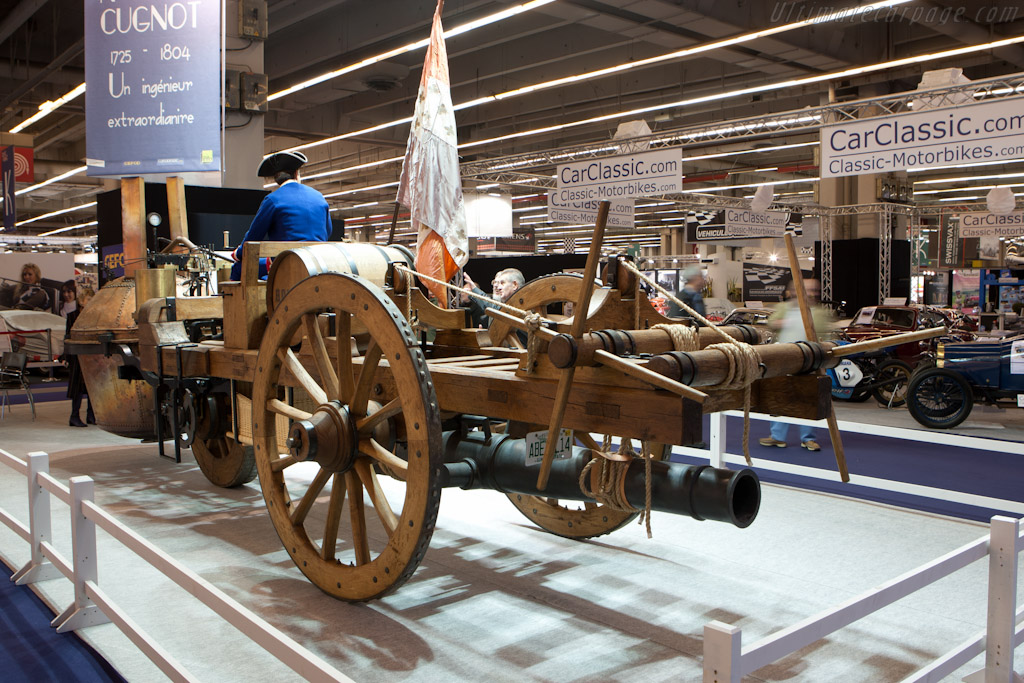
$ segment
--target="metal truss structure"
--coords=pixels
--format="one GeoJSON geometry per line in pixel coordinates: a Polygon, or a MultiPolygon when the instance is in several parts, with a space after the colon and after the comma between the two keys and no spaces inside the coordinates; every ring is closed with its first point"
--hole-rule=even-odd
{"type": "Polygon", "coordinates": [[[477,178],[507,171],[549,167],[586,159],[668,147],[687,146],[789,132],[814,132],[823,126],[913,111],[912,102],[925,103],[932,108],[1024,95],[1024,73],[944,87],[911,91],[890,95],[734,120],[718,124],[704,124],[663,131],[651,135],[620,140],[607,140],[545,151],[526,153],[463,163],[461,169],[463,178],[477,178]]]}

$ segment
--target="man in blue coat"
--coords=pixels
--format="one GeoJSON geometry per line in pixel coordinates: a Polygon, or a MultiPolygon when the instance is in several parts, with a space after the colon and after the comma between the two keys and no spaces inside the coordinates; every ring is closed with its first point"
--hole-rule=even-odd
{"type": "MultiPolygon", "coordinates": [[[[273,177],[279,187],[264,198],[242,242],[253,241],[327,241],[331,233],[331,225],[328,203],[320,192],[299,183],[299,169],[308,159],[300,152],[286,151],[270,155],[262,161],[257,172],[261,178],[273,177]]],[[[231,270],[231,280],[240,280],[242,247],[240,244],[233,253],[235,260],[231,270]]],[[[266,259],[260,259],[260,277],[265,278],[267,273],[266,259]]]]}

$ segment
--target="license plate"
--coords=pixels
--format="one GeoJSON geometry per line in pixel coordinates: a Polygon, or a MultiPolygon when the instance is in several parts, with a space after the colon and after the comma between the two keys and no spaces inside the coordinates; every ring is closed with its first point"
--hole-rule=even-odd
{"type": "MultiPolygon", "coordinates": [[[[525,465],[530,466],[542,464],[548,432],[548,430],[526,433],[526,450],[525,465]]],[[[562,429],[559,434],[554,453],[554,459],[567,459],[572,455],[573,431],[569,429],[562,429]]]]}

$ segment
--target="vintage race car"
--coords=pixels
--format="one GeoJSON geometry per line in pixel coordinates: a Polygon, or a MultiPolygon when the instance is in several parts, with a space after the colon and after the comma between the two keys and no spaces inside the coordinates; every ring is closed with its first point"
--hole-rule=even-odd
{"type": "MultiPolygon", "coordinates": [[[[854,316],[850,324],[841,331],[841,336],[851,342],[858,342],[928,328],[945,327],[949,333],[939,341],[968,341],[973,339],[977,328],[971,319],[961,315],[953,317],[936,308],[916,306],[879,306],[862,307],[854,316]]],[[[890,354],[912,367],[916,366],[921,360],[932,356],[935,342],[931,340],[900,345],[890,350],[890,354]]]]}
{"type": "Polygon", "coordinates": [[[938,344],[935,367],[923,368],[915,372],[910,381],[907,394],[908,410],[919,423],[930,428],[951,428],[963,422],[971,412],[975,401],[982,401],[991,405],[1024,405],[1024,334],[1001,339],[938,344]]]}

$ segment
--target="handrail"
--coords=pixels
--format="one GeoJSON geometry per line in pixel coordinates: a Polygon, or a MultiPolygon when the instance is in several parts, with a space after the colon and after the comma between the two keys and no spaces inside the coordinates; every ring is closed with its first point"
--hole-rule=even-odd
{"type": "Polygon", "coordinates": [[[1024,618],[1024,608],[1015,611],[1018,555],[1024,548],[1020,520],[997,516],[992,519],[989,535],[980,538],[839,605],[765,637],[744,649],[741,629],[714,620],[704,627],[704,681],[727,681],[738,683],[742,677],[791,654],[987,556],[989,560],[988,624],[985,632],[969,639],[937,660],[911,675],[905,681],[930,681],[948,675],[983,651],[986,655],[985,672],[997,677],[985,680],[1011,680],[1014,657],[1006,654],[1024,641],[1024,626],[1017,626],[1024,618]]]}
{"type": "Polygon", "coordinates": [[[352,681],[348,677],[195,573],[175,562],[172,557],[141,537],[93,501],[94,481],[88,476],[75,476],[67,487],[49,474],[48,455],[41,452],[31,453],[27,462],[0,449],[0,463],[28,477],[29,522],[26,526],[0,507],[0,521],[32,546],[31,560],[11,577],[20,585],[65,576],[75,584],[74,602],[52,621],[59,633],[111,621],[162,671],[172,680],[189,681],[198,680],[157,643],[111,600],[98,584],[96,533],[97,526],[212,610],[250,639],[305,679],[312,681],[352,681]],[[50,542],[50,494],[68,504],[70,510],[73,561],[67,560],[50,542]]]}

